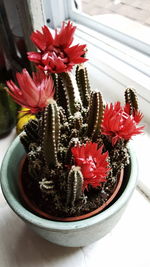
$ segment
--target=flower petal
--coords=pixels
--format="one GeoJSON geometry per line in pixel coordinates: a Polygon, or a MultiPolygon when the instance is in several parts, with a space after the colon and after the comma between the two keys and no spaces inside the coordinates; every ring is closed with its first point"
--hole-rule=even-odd
{"type": "Polygon", "coordinates": [[[28,52],[27,55],[29,60],[35,63],[40,63],[42,58],[41,54],[38,52],[28,52]]]}
{"type": "Polygon", "coordinates": [[[69,21],[66,26],[64,22],[63,23],[61,29],[59,33],[58,34],[56,30],[55,34],[54,45],[57,47],[61,46],[64,49],[68,47],[72,44],[73,40],[73,36],[76,29],[76,27],[72,25],[73,24],[69,21]]]}

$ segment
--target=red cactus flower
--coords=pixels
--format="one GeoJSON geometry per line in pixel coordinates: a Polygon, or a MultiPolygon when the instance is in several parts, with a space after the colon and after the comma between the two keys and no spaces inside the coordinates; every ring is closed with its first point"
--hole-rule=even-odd
{"type": "MultiPolygon", "coordinates": [[[[137,110],[133,110],[133,112],[132,116],[134,117],[134,121],[138,124],[142,119],[143,118],[143,114],[139,111],[137,110]]],[[[131,115],[130,110],[130,105],[131,104],[127,103],[124,108],[124,110],[127,114],[131,115]]]]}
{"type": "Polygon", "coordinates": [[[107,176],[110,169],[109,167],[108,160],[108,152],[102,153],[103,146],[101,146],[98,150],[98,145],[97,143],[87,142],[87,143],[82,145],[82,146],[77,145],[77,146],[72,148],[72,153],[74,157],[75,163],[78,167],[79,165],[84,178],[83,190],[88,189],[88,185],[90,185],[93,187],[101,186],[101,183],[106,181],[106,176],[107,176]]]}
{"type": "Polygon", "coordinates": [[[144,127],[137,127],[137,125],[141,120],[143,116],[139,111],[135,111],[134,113],[130,115],[129,105],[127,104],[124,108],[122,107],[121,106],[120,102],[116,102],[113,106],[111,103],[109,107],[107,104],[104,112],[104,116],[102,124],[102,134],[110,136],[112,141],[112,145],[115,145],[118,140],[121,139],[128,140],[133,136],[142,133],[142,131],[144,127]]]}
{"type": "Polygon", "coordinates": [[[33,78],[31,78],[31,77],[26,69],[23,69],[22,73],[17,73],[16,76],[17,81],[19,85],[19,87],[15,85],[15,83],[11,80],[6,82],[9,89],[7,89],[8,92],[18,104],[24,107],[29,109],[31,113],[36,113],[43,110],[44,107],[48,104],[51,99],[53,99],[54,92],[53,85],[53,81],[51,77],[50,76],[46,76],[42,71],[39,71],[35,73],[33,73],[33,78]]]}
{"type": "Polygon", "coordinates": [[[86,45],[77,45],[70,47],[73,41],[73,36],[76,29],[76,27],[72,25],[70,21],[69,21],[66,26],[65,26],[64,22],[61,29],[59,33],[55,30],[55,35],[54,39],[50,31],[47,26],[43,26],[42,29],[42,33],[38,31],[32,33],[31,38],[32,41],[37,47],[40,51],[38,52],[28,52],[28,59],[33,62],[37,64],[37,67],[45,71],[47,71],[51,73],[59,73],[63,72],[70,71],[75,64],[77,64],[82,63],[88,60],[83,57],[82,57],[85,53],[85,49],[86,45]]]}

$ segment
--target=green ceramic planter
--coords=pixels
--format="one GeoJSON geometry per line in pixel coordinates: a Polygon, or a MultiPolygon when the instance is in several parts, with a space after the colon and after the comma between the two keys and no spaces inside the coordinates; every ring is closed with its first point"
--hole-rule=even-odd
{"type": "Polygon", "coordinates": [[[120,191],[119,195],[108,208],[99,214],[84,220],[72,222],[62,222],[49,220],[41,218],[33,214],[24,207],[21,202],[18,190],[18,173],[19,163],[25,153],[24,149],[20,142],[19,137],[17,137],[12,144],[8,150],[3,161],[1,171],[1,184],[3,193],[9,205],[19,217],[23,219],[31,228],[41,236],[49,241],[59,245],[71,247],[75,247],[84,246],[89,244],[101,238],[111,231],[116,224],[120,218],[131,196],[136,185],[137,177],[137,164],[134,152],[132,150],[131,145],[129,145],[129,150],[131,158],[131,164],[129,168],[125,170],[125,182],[122,187],[120,191]]]}

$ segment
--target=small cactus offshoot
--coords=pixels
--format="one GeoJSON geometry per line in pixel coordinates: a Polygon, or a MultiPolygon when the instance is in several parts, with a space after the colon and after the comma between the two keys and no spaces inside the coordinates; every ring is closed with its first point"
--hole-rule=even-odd
{"type": "MultiPolygon", "coordinates": [[[[39,52],[29,52],[28,56],[30,60],[35,62],[40,70],[31,77],[25,69],[21,74],[16,74],[20,89],[11,81],[7,83],[10,95],[19,103],[29,110],[30,114],[35,116],[24,126],[24,130],[20,136],[21,141],[24,146],[27,153],[28,173],[30,181],[28,189],[30,190],[30,182],[33,188],[34,194],[44,205],[43,210],[53,210],[56,216],[73,216],[83,214],[94,209],[108,199],[117,182],[117,178],[122,168],[129,164],[130,160],[127,147],[127,143],[133,136],[142,132],[143,128],[138,126],[142,118],[142,114],[138,111],[138,105],[136,93],[133,89],[129,88],[125,89],[125,106],[121,106],[120,102],[116,102],[115,104],[105,105],[100,90],[92,90],[90,85],[87,68],[82,64],[87,60],[85,56],[86,46],[82,45],[71,46],[75,28],[69,21],[67,25],[63,24],[61,31],[56,33],[54,39],[46,26],[42,27],[42,33],[37,31],[32,34],[31,39],[39,49],[39,52]],[[75,77],[69,72],[75,64],[78,64],[75,71],[75,77]],[[101,195],[106,197],[100,200],[101,195]],[[41,193],[37,197],[37,192],[41,193]]],[[[36,203],[41,208],[43,204],[36,203]]],[[[33,198],[33,202],[37,201],[33,198]]]]}
{"type": "Polygon", "coordinates": [[[80,167],[76,166],[72,166],[71,170],[70,170],[68,175],[67,178],[67,183],[66,188],[67,186],[66,195],[66,204],[70,206],[74,206],[76,199],[77,201],[80,197],[81,199],[83,184],[83,177],[82,173],[80,169],[80,167]]]}
{"type": "Polygon", "coordinates": [[[125,98],[126,104],[129,104],[130,110],[130,114],[132,114],[136,111],[138,110],[138,102],[136,93],[134,89],[133,88],[131,89],[132,88],[127,88],[125,91],[125,98]]]}

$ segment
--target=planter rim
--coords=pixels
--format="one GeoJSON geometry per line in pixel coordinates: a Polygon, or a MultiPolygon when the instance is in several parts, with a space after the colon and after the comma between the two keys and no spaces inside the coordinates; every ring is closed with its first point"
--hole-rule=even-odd
{"type": "Polygon", "coordinates": [[[116,202],[111,206],[105,210],[101,213],[89,218],[83,220],[71,222],[66,222],[54,221],[42,218],[32,213],[25,208],[24,208],[22,204],[16,200],[16,198],[12,195],[7,178],[7,170],[12,152],[16,146],[21,145],[19,136],[17,136],[7,151],[3,160],[1,168],[1,184],[2,190],[6,200],[15,213],[19,215],[22,219],[29,223],[37,226],[46,230],[60,231],[61,230],[67,231],[79,229],[86,228],[101,221],[102,222],[110,217],[119,210],[123,206],[124,206],[127,201],[130,197],[134,189],[137,182],[137,161],[135,153],[133,147],[132,140],[128,145],[131,161],[131,169],[130,178],[126,187],[122,194],[116,202]]]}

